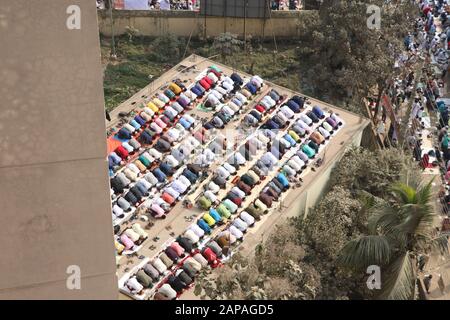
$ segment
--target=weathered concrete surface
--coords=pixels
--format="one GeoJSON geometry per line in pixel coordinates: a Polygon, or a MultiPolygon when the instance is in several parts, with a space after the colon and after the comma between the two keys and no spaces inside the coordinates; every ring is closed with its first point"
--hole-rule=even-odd
{"type": "Polygon", "coordinates": [[[2,3],[0,7],[0,37],[2,41],[0,56],[0,197],[2,225],[0,236],[2,251],[0,262],[0,299],[96,299],[117,298],[117,290],[106,153],[102,75],[95,2],[88,0],[45,0],[37,1],[17,0],[2,3]],[[67,267],[77,265],[81,270],[81,290],[68,290],[66,284],[68,276],[67,267]],[[70,5],[79,5],[81,29],[69,30],[65,24],[70,15],[66,11],[70,5]]]}

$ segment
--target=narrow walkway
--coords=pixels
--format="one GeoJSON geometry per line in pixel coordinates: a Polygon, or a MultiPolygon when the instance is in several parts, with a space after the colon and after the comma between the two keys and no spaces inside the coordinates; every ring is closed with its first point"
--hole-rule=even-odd
{"type": "MultiPolygon", "coordinates": [[[[429,292],[427,295],[427,299],[432,300],[450,300],[450,257],[448,254],[446,257],[439,254],[430,255],[430,258],[423,273],[421,275],[422,280],[424,275],[429,274],[433,276],[429,292]],[[443,293],[439,287],[438,282],[440,274],[443,277],[445,288],[443,293]]],[[[442,221],[446,216],[442,213],[442,209],[439,197],[434,204],[435,209],[438,214],[438,217],[435,222],[435,226],[440,230],[442,225],[442,221]]],[[[438,192],[443,183],[440,173],[430,175],[429,172],[426,180],[433,178],[435,179],[433,183],[434,188],[438,192]]],[[[448,74],[444,82],[444,88],[442,88],[442,98],[450,98],[450,79],[448,74]]],[[[437,32],[442,32],[441,22],[438,18],[434,18],[437,32]]],[[[430,143],[436,144],[437,138],[435,134],[430,136],[430,143]]],[[[437,123],[437,118],[432,119],[432,123],[437,123]]],[[[424,174],[428,174],[425,171],[424,174]]]]}
{"type": "MultiPolygon", "coordinates": [[[[430,292],[427,296],[428,299],[433,300],[450,300],[450,256],[444,257],[444,256],[435,254],[431,256],[429,261],[422,276],[426,274],[430,274],[434,277],[431,282],[430,292]],[[444,281],[445,287],[444,293],[442,293],[438,285],[439,274],[441,275],[444,281]]],[[[447,75],[445,83],[443,98],[450,98],[450,79],[447,75]]],[[[442,181],[440,175],[436,176],[429,176],[431,177],[435,177],[434,185],[436,185],[435,189],[439,189],[439,186],[442,185],[442,181]]],[[[439,228],[442,226],[442,221],[446,216],[442,214],[439,214],[439,218],[436,221],[436,227],[439,228]]],[[[441,206],[438,199],[436,203],[434,203],[436,210],[436,212],[441,213],[441,206]]]]}

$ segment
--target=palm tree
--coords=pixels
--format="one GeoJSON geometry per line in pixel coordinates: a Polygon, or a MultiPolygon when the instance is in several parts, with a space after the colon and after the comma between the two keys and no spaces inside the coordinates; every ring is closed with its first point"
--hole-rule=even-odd
{"type": "Polygon", "coordinates": [[[364,235],[347,243],[341,251],[338,260],[341,265],[357,272],[365,271],[368,266],[377,265],[381,267],[382,287],[375,298],[401,300],[414,299],[416,295],[416,282],[418,271],[418,255],[438,249],[441,253],[448,253],[448,239],[444,236],[435,236],[434,224],[436,215],[431,204],[432,194],[432,181],[423,186],[413,181],[406,182],[397,182],[391,187],[392,197],[387,200],[376,198],[368,193],[362,196],[364,207],[369,210],[368,235],[364,235]]]}

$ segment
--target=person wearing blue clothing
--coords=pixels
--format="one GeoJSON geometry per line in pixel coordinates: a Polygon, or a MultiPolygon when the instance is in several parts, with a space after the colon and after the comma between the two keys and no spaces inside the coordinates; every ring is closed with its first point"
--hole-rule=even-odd
{"type": "Polygon", "coordinates": [[[278,102],[280,100],[280,96],[279,95],[275,90],[271,90],[269,94],[270,97],[276,102],[278,102]]]}
{"type": "Polygon", "coordinates": [[[283,138],[289,142],[292,147],[294,147],[296,144],[295,140],[288,134],[284,135],[283,138]]]}
{"type": "Polygon", "coordinates": [[[261,121],[262,117],[261,113],[260,113],[256,110],[252,110],[250,113],[251,116],[257,119],[258,122],[261,121]]]}
{"type": "Polygon", "coordinates": [[[302,97],[296,95],[291,98],[291,100],[292,100],[297,103],[300,107],[301,108],[303,108],[304,107],[305,99],[302,97]]]}
{"type": "Polygon", "coordinates": [[[243,104],[241,100],[240,102],[240,100],[236,98],[232,98],[232,99],[231,101],[239,107],[242,107],[243,104]]]}
{"type": "Polygon", "coordinates": [[[195,86],[191,88],[191,90],[195,95],[200,96],[202,95],[202,92],[195,86]]]}
{"type": "Polygon", "coordinates": [[[271,119],[269,119],[269,120],[265,125],[266,128],[272,130],[276,130],[280,128],[278,124],[274,121],[271,119]]]}
{"type": "Polygon", "coordinates": [[[197,96],[202,96],[205,92],[206,91],[205,88],[204,88],[199,84],[197,83],[195,86],[195,88],[201,93],[197,96]]]}
{"type": "Polygon", "coordinates": [[[146,124],[146,120],[144,119],[139,115],[135,116],[134,120],[142,126],[146,124]]]}
{"type": "Polygon", "coordinates": [[[185,169],[182,174],[192,183],[190,184],[194,184],[198,178],[197,175],[194,174],[191,170],[187,169],[185,169]]]}
{"type": "Polygon", "coordinates": [[[165,163],[161,163],[159,168],[166,176],[170,176],[172,175],[174,170],[173,170],[172,166],[168,165],[170,164],[165,163]]]}
{"type": "Polygon", "coordinates": [[[176,104],[177,103],[182,106],[183,109],[187,107],[188,105],[189,107],[190,101],[187,97],[179,96],[181,97],[177,100],[176,104]]]}
{"type": "Polygon", "coordinates": [[[242,78],[236,73],[233,73],[230,77],[236,85],[242,86],[243,82],[242,78]]]}
{"type": "Polygon", "coordinates": [[[290,99],[287,103],[287,105],[293,112],[298,113],[302,110],[301,109],[300,105],[296,103],[293,99],[290,99]]]}
{"type": "Polygon", "coordinates": [[[212,208],[209,211],[209,213],[213,219],[217,222],[218,222],[222,221],[222,217],[220,215],[217,211],[216,209],[212,208]]]}
{"type": "Polygon", "coordinates": [[[277,180],[282,184],[285,189],[289,188],[289,184],[288,180],[284,174],[283,173],[279,173],[277,176],[277,180]]]}
{"type": "Polygon", "coordinates": [[[137,187],[137,188],[144,196],[148,194],[148,189],[144,182],[141,180],[137,182],[135,186],[137,187]]]}
{"type": "Polygon", "coordinates": [[[435,35],[436,31],[436,27],[434,23],[432,21],[429,29],[429,34],[433,36],[435,35]]]}
{"type": "Polygon", "coordinates": [[[185,129],[189,129],[191,127],[191,123],[190,123],[186,120],[183,118],[182,117],[179,121],[179,122],[185,129]]]}
{"type": "Polygon", "coordinates": [[[143,131],[140,136],[139,139],[142,142],[140,143],[146,144],[150,144],[152,141],[152,137],[147,131],[143,131]]]}
{"type": "Polygon", "coordinates": [[[111,160],[114,165],[119,165],[122,160],[115,152],[111,152],[108,156],[108,159],[112,159],[111,160]]]}
{"type": "Polygon", "coordinates": [[[130,124],[137,130],[141,128],[141,126],[137,121],[133,119],[133,120],[130,121],[130,124]]]}
{"type": "Polygon", "coordinates": [[[313,122],[314,123],[318,123],[319,121],[319,119],[313,111],[309,111],[311,112],[307,112],[306,114],[313,122]]]}
{"type": "Polygon", "coordinates": [[[118,131],[117,137],[118,136],[119,139],[130,139],[132,135],[131,135],[130,131],[126,130],[128,129],[122,128],[118,131]]]}
{"type": "Polygon", "coordinates": [[[252,95],[255,95],[257,93],[257,89],[256,86],[251,83],[247,83],[246,86],[246,88],[250,91],[252,95]]]}
{"type": "Polygon", "coordinates": [[[280,0],[273,0],[272,3],[271,7],[273,11],[274,10],[280,10],[280,0]]]}
{"type": "Polygon", "coordinates": [[[309,145],[305,144],[304,146],[303,144],[302,150],[310,159],[314,158],[316,154],[315,150],[310,147],[309,145]]]}
{"type": "Polygon", "coordinates": [[[165,182],[167,177],[166,176],[159,168],[155,168],[157,169],[154,169],[152,173],[153,173],[153,175],[157,178],[160,183],[165,182]]]}
{"type": "Polygon", "coordinates": [[[406,37],[405,35],[404,42],[405,48],[408,50],[410,46],[411,42],[411,36],[409,33],[406,37]]]}
{"type": "Polygon", "coordinates": [[[197,224],[204,232],[209,234],[210,232],[211,234],[211,229],[207,223],[202,219],[199,219],[197,223],[197,224]]]}
{"type": "Polygon", "coordinates": [[[314,106],[312,110],[312,111],[317,117],[321,119],[325,118],[325,115],[321,108],[318,106],[314,106]]]}
{"type": "Polygon", "coordinates": [[[108,164],[110,171],[110,175],[112,171],[112,170],[116,164],[115,164],[113,159],[112,158],[108,156],[108,164]]]}

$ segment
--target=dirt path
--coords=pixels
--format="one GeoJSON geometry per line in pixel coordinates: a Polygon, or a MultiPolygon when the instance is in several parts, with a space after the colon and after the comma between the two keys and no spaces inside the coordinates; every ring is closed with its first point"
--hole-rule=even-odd
{"type": "MultiPolygon", "coordinates": [[[[430,294],[426,297],[431,300],[450,300],[450,256],[445,257],[441,255],[435,254],[431,256],[429,261],[422,276],[426,274],[431,274],[433,277],[430,289],[430,294]],[[439,289],[438,282],[439,275],[441,275],[444,281],[445,287],[444,293],[439,289]]],[[[442,183],[443,183],[440,174],[429,176],[435,178],[434,184],[434,188],[437,193],[442,183]]],[[[448,75],[446,78],[444,90],[444,98],[450,98],[450,88],[449,84],[450,79],[448,75]]],[[[442,214],[439,214],[436,220],[435,224],[438,229],[442,226],[442,221],[446,216],[442,214]]],[[[436,212],[441,213],[441,206],[438,199],[434,204],[436,212]]]]}
{"type": "MultiPolygon", "coordinates": [[[[431,256],[429,261],[426,266],[424,274],[430,274],[434,277],[431,282],[430,292],[427,296],[428,299],[433,300],[450,300],[450,260],[449,256],[445,257],[441,255],[436,254],[431,256]],[[438,286],[438,280],[440,275],[443,277],[445,288],[443,293],[438,286]]],[[[440,213],[435,223],[437,228],[440,228],[445,215],[441,214],[442,211],[439,199],[434,203],[436,212],[440,213]]],[[[443,98],[450,98],[450,78],[448,74],[444,81],[443,98]]],[[[434,189],[439,189],[443,182],[439,173],[438,175],[434,175],[435,180],[434,183],[436,185],[434,189]]],[[[439,19],[435,19],[435,23],[437,27],[438,32],[442,31],[439,19]]],[[[431,138],[437,139],[435,136],[431,138]]]]}

